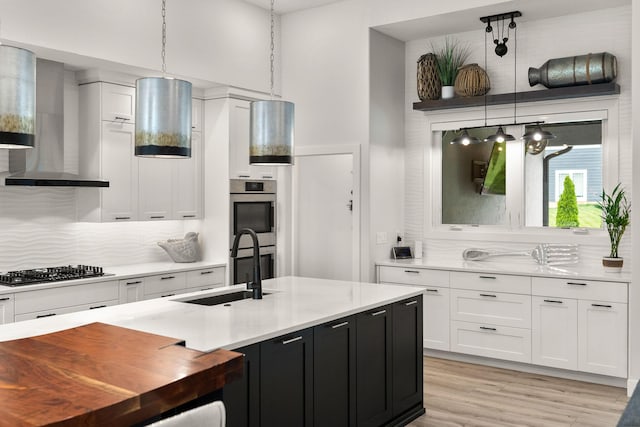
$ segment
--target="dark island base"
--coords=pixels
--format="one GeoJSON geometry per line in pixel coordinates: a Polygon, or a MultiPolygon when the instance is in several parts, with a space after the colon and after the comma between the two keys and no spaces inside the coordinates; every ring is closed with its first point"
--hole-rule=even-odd
{"type": "Polygon", "coordinates": [[[426,413],[425,408],[420,404],[410,409],[404,413],[400,415],[389,424],[387,425],[390,427],[400,427],[405,426],[414,420],[420,417],[426,413]]]}

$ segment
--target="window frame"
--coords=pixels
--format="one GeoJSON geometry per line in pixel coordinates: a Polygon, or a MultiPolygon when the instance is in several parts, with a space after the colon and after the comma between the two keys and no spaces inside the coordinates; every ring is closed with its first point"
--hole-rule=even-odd
{"type": "Polygon", "coordinates": [[[602,120],[602,181],[604,188],[611,188],[619,182],[619,101],[617,96],[604,96],[528,103],[517,106],[516,125],[507,125],[514,122],[514,104],[509,104],[489,107],[485,118],[484,108],[466,108],[425,112],[426,123],[424,153],[424,238],[430,238],[464,240],[529,241],[535,236],[535,241],[560,242],[570,242],[596,238],[606,243],[606,232],[602,229],[585,228],[563,229],[544,227],[526,226],[525,205],[524,143],[519,139],[510,143],[512,155],[507,157],[508,171],[520,170],[522,173],[507,176],[507,225],[462,225],[442,224],[442,131],[470,127],[506,125],[505,132],[518,136],[523,134],[525,125],[537,121],[552,123],[602,120]]]}

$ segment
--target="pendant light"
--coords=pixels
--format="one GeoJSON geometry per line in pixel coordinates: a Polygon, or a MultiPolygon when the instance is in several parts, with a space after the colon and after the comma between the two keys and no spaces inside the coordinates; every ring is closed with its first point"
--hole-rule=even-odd
{"type": "Polygon", "coordinates": [[[548,131],[543,130],[538,121],[533,128],[529,130],[524,134],[522,138],[526,144],[526,149],[527,153],[534,155],[540,154],[546,148],[549,139],[555,138],[554,134],[548,131]]]}
{"type": "Polygon", "coordinates": [[[270,100],[252,101],[250,111],[250,145],[249,162],[253,165],[293,165],[294,125],[294,104],[288,101],[274,100],[274,0],[271,0],[270,15],[270,100]]]}
{"type": "Polygon", "coordinates": [[[135,155],[142,157],[169,158],[187,158],[191,157],[192,101],[192,86],[190,82],[166,76],[166,0],[162,0],[162,77],[153,77],[141,78],[136,81],[136,110],[135,133],[135,155]]]}
{"type": "Polygon", "coordinates": [[[476,137],[474,136],[470,136],[467,129],[465,129],[467,128],[463,129],[461,134],[455,137],[451,140],[450,144],[456,144],[465,146],[473,144],[481,143],[482,141],[476,137]]]}
{"type": "Polygon", "coordinates": [[[33,148],[35,139],[36,97],[36,57],[33,52],[20,48],[0,44],[0,80],[1,84],[0,97],[0,148],[13,149],[20,149],[33,148]]]}

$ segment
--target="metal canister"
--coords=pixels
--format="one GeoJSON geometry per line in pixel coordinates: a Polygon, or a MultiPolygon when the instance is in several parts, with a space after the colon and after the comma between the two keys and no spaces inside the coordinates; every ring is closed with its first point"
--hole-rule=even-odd
{"type": "Polygon", "coordinates": [[[551,59],[546,62],[539,68],[529,68],[528,72],[528,76],[530,87],[540,83],[548,88],[595,84],[611,82],[615,80],[617,76],[617,60],[615,56],[606,52],[591,54],[570,57],[551,59]]]}

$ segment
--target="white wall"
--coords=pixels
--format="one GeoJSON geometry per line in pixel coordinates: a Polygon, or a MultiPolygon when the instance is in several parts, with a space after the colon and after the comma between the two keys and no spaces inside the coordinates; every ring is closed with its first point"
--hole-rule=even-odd
{"type": "MultiPolygon", "coordinates": [[[[159,71],[161,67],[161,0],[121,0],[99,1],[73,0],[56,1],[46,0],[0,0],[0,38],[8,40],[159,71]]],[[[167,73],[263,91],[269,91],[269,16],[268,11],[238,0],[167,0],[167,73]]]]}

